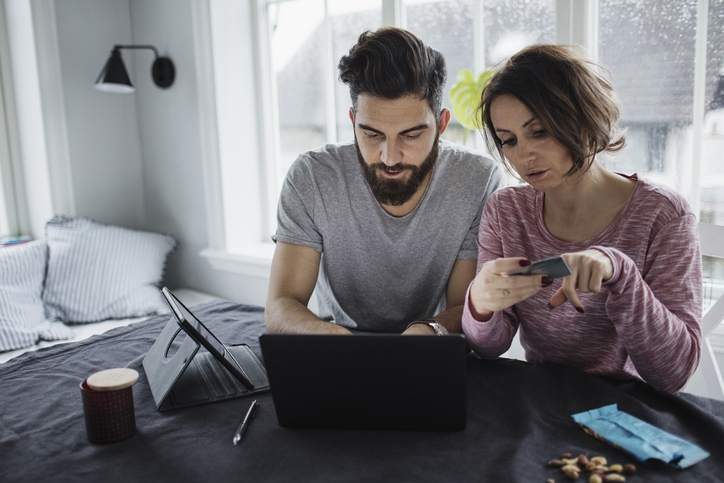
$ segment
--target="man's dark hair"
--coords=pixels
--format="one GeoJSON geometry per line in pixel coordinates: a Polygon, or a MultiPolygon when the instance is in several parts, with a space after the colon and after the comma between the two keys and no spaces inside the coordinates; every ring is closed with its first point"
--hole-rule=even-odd
{"type": "Polygon", "coordinates": [[[350,49],[349,53],[341,58],[338,65],[341,81],[349,86],[352,103],[356,107],[359,93],[364,93],[389,99],[396,99],[406,95],[414,95],[427,100],[436,119],[440,112],[442,101],[442,92],[446,77],[446,70],[444,58],[439,52],[427,46],[418,38],[408,31],[396,28],[382,28],[374,32],[366,31],[360,35],[356,44],[350,49]]]}

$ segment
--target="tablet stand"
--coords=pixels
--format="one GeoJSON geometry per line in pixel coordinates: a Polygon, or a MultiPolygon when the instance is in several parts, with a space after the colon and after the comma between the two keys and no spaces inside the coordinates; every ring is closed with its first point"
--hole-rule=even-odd
{"type": "Polygon", "coordinates": [[[259,359],[247,345],[227,346],[227,348],[248,375],[255,389],[249,390],[245,387],[210,353],[204,350],[200,351],[201,346],[190,337],[186,336],[183,342],[174,344],[176,337],[182,330],[175,320],[171,318],[143,360],[143,365],[155,403],[160,411],[198,405],[252,394],[268,390],[269,384],[264,366],[259,359]]]}

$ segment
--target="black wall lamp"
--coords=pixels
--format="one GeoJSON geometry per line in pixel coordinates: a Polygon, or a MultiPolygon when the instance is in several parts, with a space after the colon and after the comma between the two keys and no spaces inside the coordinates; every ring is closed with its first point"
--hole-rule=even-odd
{"type": "Polygon", "coordinates": [[[121,49],[140,49],[151,50],[154,52],[155,58],[151,68],[151,75],[155,84],[159,87],[164,89],[170,87],[173,83],[175,79],[175,66],[169,57],[159,56],[157,49],[149,45],[115,45],[112,50],[109,58],[96,80],[95,87],[99,90],[106,92],[119,93],[133,93],[135,89],[129,77],[120,52],[121,49]]]}

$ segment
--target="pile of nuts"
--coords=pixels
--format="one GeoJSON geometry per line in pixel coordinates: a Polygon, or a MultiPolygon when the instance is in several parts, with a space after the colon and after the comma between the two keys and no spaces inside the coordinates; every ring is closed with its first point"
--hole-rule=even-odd
{"type": "MultiPolygon", "coordinates": [[[[571,480],[578,480],[584,471],[589,472],[588,483],[619,482],[626,482],[626,475],[632,476],[637,470],[636,465],[630,464],[621,465],[616,463],[609,465],[606,458],[602,456],[594,456],[589,459],[587,455],[581,454],[576,457],[569,453],[565,453],[558,458],[551,460],[547,463],[547,467],[559,468],[566,477],[571,480]]],[[[545,483],[555,483],[555,479],[548,479],[545,483]]]]}

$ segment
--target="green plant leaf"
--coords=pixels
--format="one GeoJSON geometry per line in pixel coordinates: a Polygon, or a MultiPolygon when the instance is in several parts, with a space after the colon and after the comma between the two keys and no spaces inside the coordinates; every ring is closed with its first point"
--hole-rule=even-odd
{"type": "Polygon", "coordinates": [[[458,122],[467,129],[472,130],[477,130],[481,128],[479,114],[477,111],[481,98],[482,92],[484,88],[493,76],[493,70],[482,71],[475,80],[473,72],[469,69],[462,69],[458,72],[457,81],[452,87],[450,91],[450,97],[453,113],[458,122]]]}

